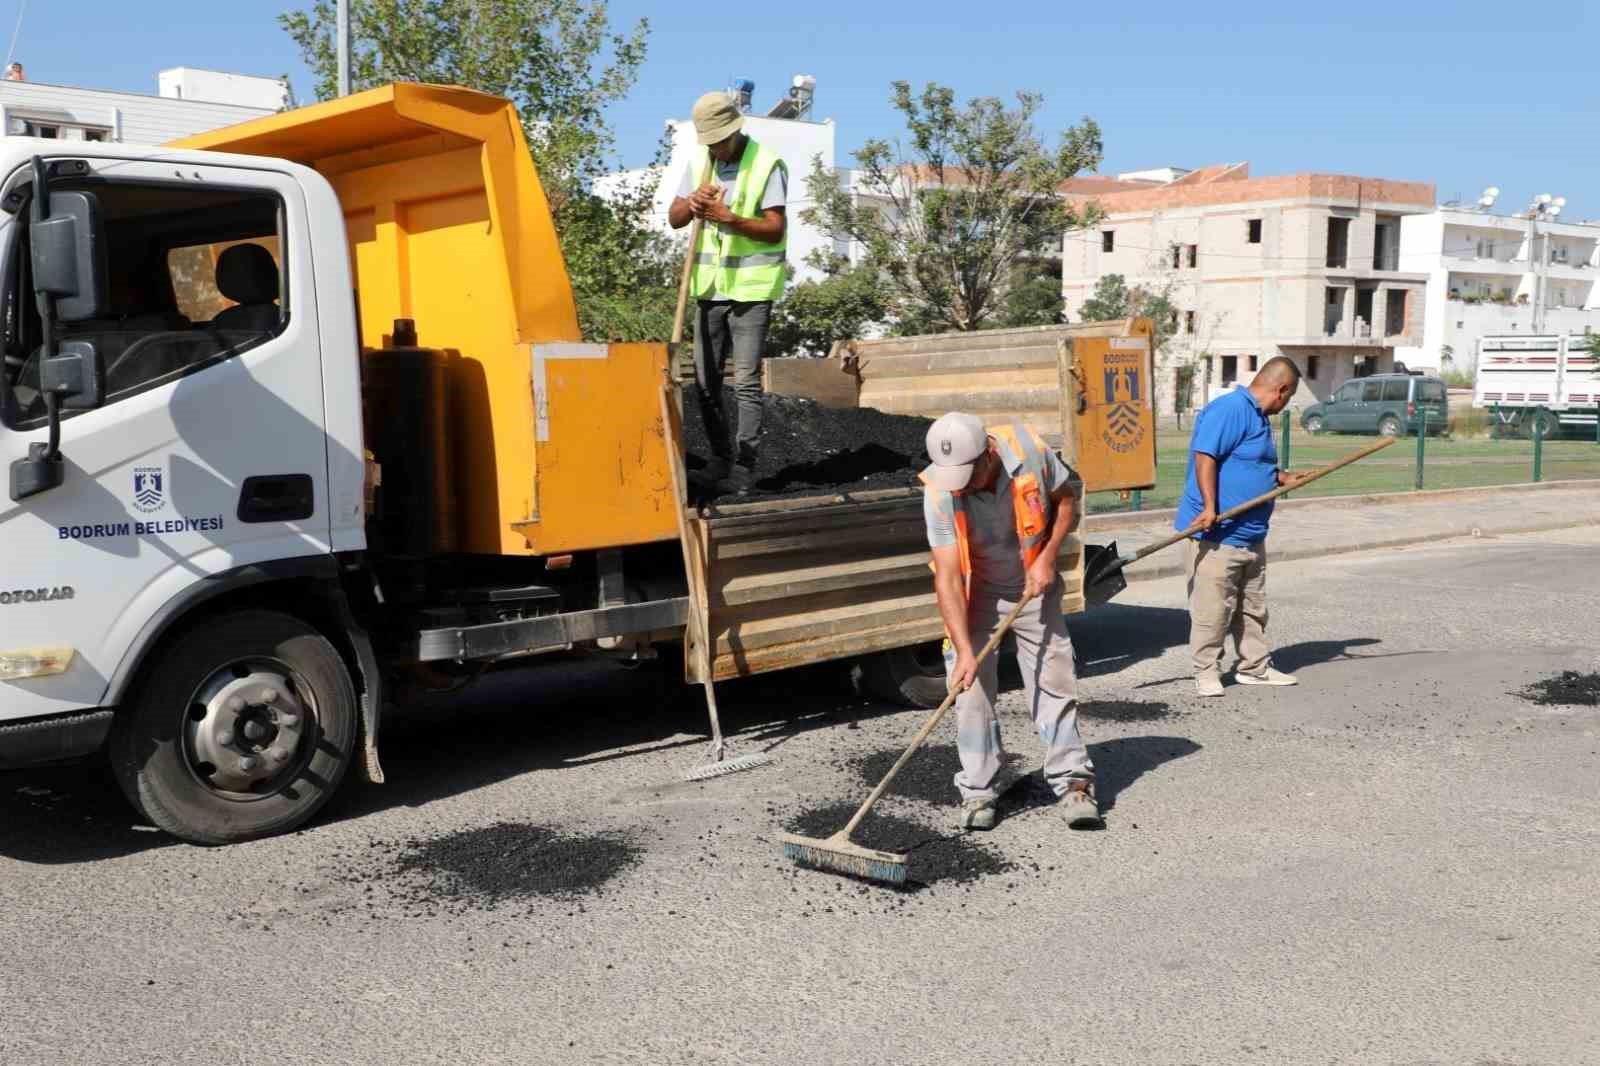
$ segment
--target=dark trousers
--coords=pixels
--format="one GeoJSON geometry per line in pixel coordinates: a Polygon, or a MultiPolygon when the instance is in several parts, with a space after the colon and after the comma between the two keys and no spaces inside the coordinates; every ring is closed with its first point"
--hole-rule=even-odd
{"type": "Polygon", "coordinates": [[[718,458],[734,459],[736,443],[740,461],[752,460],[761,433],[762,413],[761,361],[772,307],[771,301],[745,302],[699,300],[698,305],[698,326],[695,342],[695,367],[702,417],[711,446],[718,458]],[[737,400],[737,438],[730,436],[728,417],[723,405],[724,380],[730,358],[733,365],[734,388],[737,400]]]}

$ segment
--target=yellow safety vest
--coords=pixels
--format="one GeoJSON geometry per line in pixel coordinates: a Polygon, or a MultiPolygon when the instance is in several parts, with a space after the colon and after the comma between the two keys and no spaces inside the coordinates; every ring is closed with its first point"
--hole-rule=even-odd
{"type": "MultiPolygon", "coordinates": [[[[782,295],[787,274],[786,267],[787,226],[783,236],[776,243],[762,243],[708,223],[702,227],[697,246],[691,289],[697,298],[707,298],[714,292],[722,297],[741,302],[775,301],[782,295]]],[[[783,165],[780,157],[747,137],[729,210],[742,218],[756,218],[761,214],[760,201],[774,167],[783,165]]]]}

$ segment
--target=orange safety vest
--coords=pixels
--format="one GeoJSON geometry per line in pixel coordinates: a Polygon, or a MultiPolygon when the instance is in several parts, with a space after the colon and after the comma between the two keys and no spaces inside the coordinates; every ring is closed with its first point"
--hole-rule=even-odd
{"type": "MultiPolygon", "coordinates": [[[[1017,469],[1011,480],[1014,517],[1024,568],[1031,566],[1043,549],[1048,534],[1051,515],[1046,506],[1048,494],[1043,490],[1047,447],[1032,429],[1019,422],[986,428],[986,432],[999,443],[1002,458],[1008,470],[1017,469]]],[[[971,581],[971,561],[969,527],[962,496],[950,492],[962,574],[969,600],[971,581]]],[[[928,486],[925,476],[920,475],[929,493],[945,491],[928,486]]]]}

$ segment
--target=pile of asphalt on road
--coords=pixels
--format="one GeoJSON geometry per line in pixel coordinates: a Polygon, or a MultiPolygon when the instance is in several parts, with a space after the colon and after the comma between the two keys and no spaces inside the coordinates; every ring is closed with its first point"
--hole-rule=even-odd
{"type": "MultiPolygon", "coordinates": [[[[890,414],[869,408],[830,408],[804,398],[768,395],[764,399],[763,429],[758,454],[755,485],[747,498],[784,498],[919,486],[917,475],[928,463],[925,440],[931,420],[920,417],[890,414]]],[[[683,389],[685,466],[692,471],[705,467],[712,453],[701,415],[697,390],[693,386],[683,389]]],[[[737,401],[731,389],[724,391],[724,408],[732,432],[737,422],[737,401]]],[[[701,495],[700,502],[711,502],[715,497],[701,495]]]]}
{"type": "Polygon", "coordinates": [[[391,903],[407,913],[432,915],[485,911],[542,899],[568,903],[601,893],[612,880],[638,862],[642,849],[624,834],[603,832],[578,834],[526,823],[501,822],[486,827],[389,843],[374,841],[374,846],[389,853],[394,875],[382,878],[391,903]]]}
{"type": "Polygon", "coordinates": [[[1582,673],[1575,671],[1564,671],[1559,674],[1532,684],[1520,694],[1523,698],[1542,705],[1600,706],[1600,673],[1582,673]]]}

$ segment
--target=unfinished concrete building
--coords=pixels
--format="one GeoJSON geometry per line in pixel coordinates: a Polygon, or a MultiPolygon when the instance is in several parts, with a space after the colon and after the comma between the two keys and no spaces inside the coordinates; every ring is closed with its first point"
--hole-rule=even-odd
{"type": "Polygon", "coordinates": [[[1205,167],[1152,187],[1067,195],[1100,204],[1106,218],[1092,229],[1067,233],[1064,241],[1063,296],[1068,321],[1078,321],[1101,276],[1119,274],[1128,286],[1166,293],[1178,312],[1176,334],[1158,356],[1157,398],[1161,414],[1173,413],[1178,367],[1195,365],[1189,408],[1197,408],[1221,390],[1248,381],[1263,362],[1279,353],[1293,359],[1304,372],[1300,402],[1325,398],[1345,380],[1393,369],[1395,347],[1420,343],[1426,273],[1399,271],[1400,217],[1434,209],[1433,184],[1314,173],[1251,179],[1246,163],[1205,167]]]}

